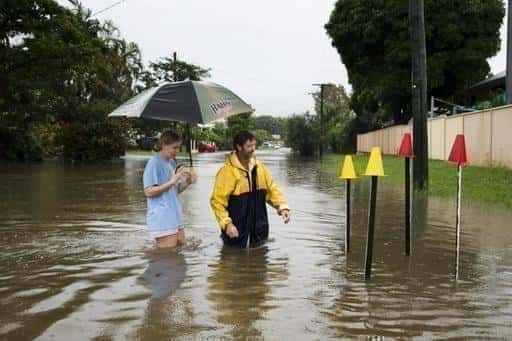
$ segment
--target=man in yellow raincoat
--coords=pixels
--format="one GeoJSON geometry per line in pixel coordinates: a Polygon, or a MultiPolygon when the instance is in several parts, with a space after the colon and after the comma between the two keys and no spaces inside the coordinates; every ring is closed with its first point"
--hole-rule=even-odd
{"type": "Polygon", "coordinates": [[[226,157],[226,162],[217,173],[214,188],[210,202],[212,208],[221,229],[221,237],[226,245],[241,247],[246,247],[264,242],[268,238],[269,228],[266,203],[274,207],[285,223],[289,222],[291,216],[287,201],[266,166],[253,156],[256,146],[256,141],[253,135],[247,131],[242,131],[234,137],[233,145],[235,150],[226,157]]]}

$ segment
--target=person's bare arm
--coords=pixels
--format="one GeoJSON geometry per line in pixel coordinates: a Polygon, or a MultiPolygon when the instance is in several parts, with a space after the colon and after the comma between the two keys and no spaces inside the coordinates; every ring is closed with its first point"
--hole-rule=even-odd
{"type": "Polygon", "coordinates": [[[179,170],[174,174],[173,174],[172,178],[164,184],[151,186],[147,187],[144,189],[144,193],[146,197],[155,197],[160,195],[171,188],[171,187],[176,185],[183,171],[184,170],[179,170]]]}

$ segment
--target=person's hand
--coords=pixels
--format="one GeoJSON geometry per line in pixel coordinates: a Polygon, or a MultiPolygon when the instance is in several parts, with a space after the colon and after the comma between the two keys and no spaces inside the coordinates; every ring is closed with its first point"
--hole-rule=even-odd
{"type": "Polygon", "coordinates": [[[227,225],[226,230],[226,234],[231,238],[237,238],[239,235],[237,228],[231,223],[227,225]]]}
{"type": "Polygon", "coordinates": [[[288,224],[291,218],[291,215],[290,210],[286,209],[285,209],[281,211],[280,214],[283,219],[283,222],[286,224],[288,224]]]}
{"type": "Polygon", "coordinates": [[[188,180],[190,184],[195,184],[197,181],[197,176],[194,169],[195,168],[191,168],[189,171],[189,176],[188,180]]]}
{"type": "Polygon", "coordinates": [[[179,167],[176,171],[172,176],[170,182],[172,186],[176,185],[180,180],[181,176],[183,176],[184,172],[184,168],[183,167],[179,167]]]}

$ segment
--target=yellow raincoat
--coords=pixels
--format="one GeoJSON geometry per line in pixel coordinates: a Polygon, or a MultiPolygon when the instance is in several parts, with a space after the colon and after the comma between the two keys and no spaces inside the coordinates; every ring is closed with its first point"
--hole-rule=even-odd
{"type": "Polygon", "coordinates": [[[244,169],[234,151],[226,157],[225,165],[217,172],[214,188],[210,202],[213,211],[222,231],[222,238],[226,244],[244,247],[248,241],[252,244],[267,240],[269,229],[266,203],[275,208],[279,214],[285,209],[289,210],[286,199],[283,195],[266,166],[255,158],[251,160],[249,170],[244,169]],[[239,238],[230,238],[225,232],[225,227],[232,222],[237,228],[239,232],[239,238]]]}

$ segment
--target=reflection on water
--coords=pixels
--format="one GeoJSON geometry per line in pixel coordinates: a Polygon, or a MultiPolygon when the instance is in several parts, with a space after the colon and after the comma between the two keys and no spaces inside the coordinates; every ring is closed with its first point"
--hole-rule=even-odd
{"type": "Polygon", "coordinates": [[[149,290],[151,297],[149,298],[142,327],[137,333],[137,337],[141,339],[164,339],[170,335],[174,335],[173,330],[178,322],[179,325],[190,313],[187,309],[180,309],[180,301],[172,296],[180,287],[184,280],[186,275],[186,262],[183,253],[164,250],[155,249],[149,252],[148,266],[141,277],[142,282],[149,290]]]}
{"type": "Polygon", "coordinates": [[[219,256],[211,266],[212,274],[208,277],[209,287],[207,298],[214,303],[217,313],[216,322],[221,325],[227,325],[230,329],[229,334],[235,338],[250,337],[261,337],[262,333],[257,323],[265,318],[265,314],[273,307],[269,302],[271,298],[270,284],[276,280],[283,280],[286,276],[286,264],[270,264],[267,255],[269,246],[265,245],[258,248],[242,251],[238,249],[222,248],[219,256]]]}
{"type": "Polygon", "coordinates": [[[388,184],[384,178],[379,185],[372,280],[364,281],[363,274],[369,183],[367,179],[354,181],[353,198],[351,254],[344,254],[344,189],[338,179],[327,177],[314,161],[301,160],[276,151],[259,153],[288,197],[293,211],[292,223],[285,226],[270,208],[271,240],[260,248],[250,250],[224,249],[208,203],[215,174],[223,161],[223,154],[197,155],[198,185],[182,195],[188,243],[176,252],[156,250],[145,229],[145,203],[141,186],[141,176],[147,157],[132,157],[106,164],[82,165],[48,162],[37,164],[0,164],[0,286],[0,339],[141,339],[145,340],[219,338],[282,339],[286,338],[311,339],[370,336],[397,338],[512,338],[512,236],[509,231],[512,213],[508,210],[482,205],[464,205],[462,211],[460,282],[454,282],[455,207],[453,201],[429,197],[419,202],[424,209],[415,211],[413,230],[413,255],[404,256],[403,189],[388,184]]]}
{"type": "Polygon", "coordinates": [[[185,278],[186,270],[186,264],[183,253],[166,250],[155,249],[150,252],[150,256],[148,266],[143,275],[143,279],[146,285],[150,288],[152,295],[152,300],[159,301],[168,297],[179,288],[185,278]]]}

